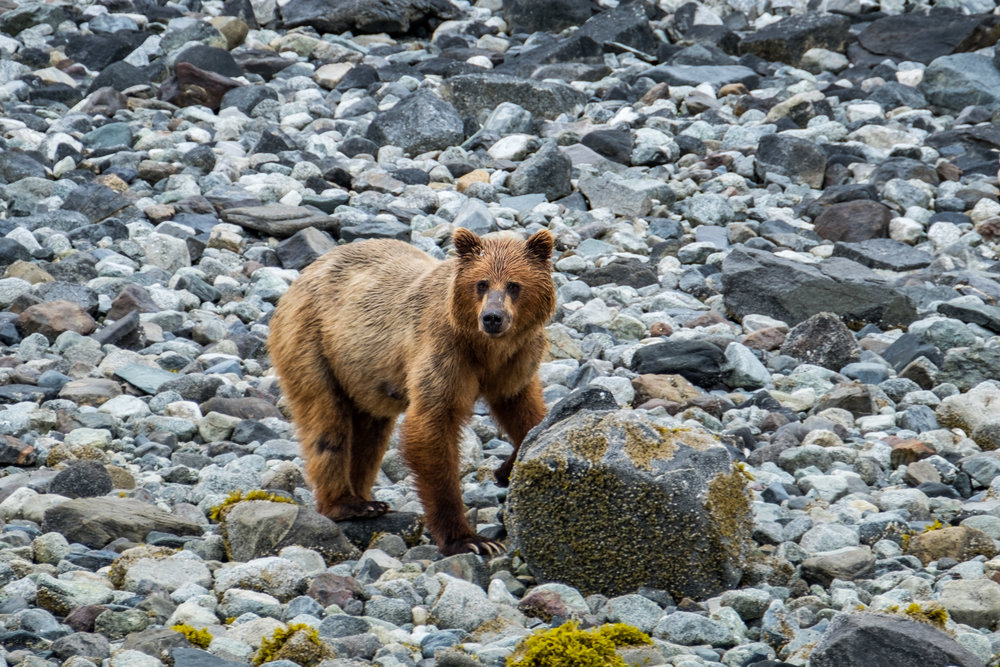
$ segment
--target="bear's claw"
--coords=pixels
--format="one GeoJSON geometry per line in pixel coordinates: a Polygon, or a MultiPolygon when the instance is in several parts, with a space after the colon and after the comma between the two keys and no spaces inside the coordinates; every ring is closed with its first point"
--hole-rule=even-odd
{"type": "Polygon", "coordinates": [[[450,542],[441,548],[441,552],[447,556],[468,552],[473,553],[488,559],[501,554],[506,550],[506,547],[500,542],[477,535],[470,537],[461,539],[450,542]]]}
{"type": "Polygon", "coordinates": [[[341,520],[374,518],[387,513],[390,509],[389,503],[378,501],[357,500],[359,501],[345,502],[339,503],[327,509],[321,510],[320,513],[336,521],[341,520]]]}

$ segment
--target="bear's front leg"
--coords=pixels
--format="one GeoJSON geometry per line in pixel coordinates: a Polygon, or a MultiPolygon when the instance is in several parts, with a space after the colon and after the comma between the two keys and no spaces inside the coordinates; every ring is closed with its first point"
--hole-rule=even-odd
{"type": "Polygon", "coordinates": [[[545,418],[547,411],[542,395],[542,387],[538,378],[534,377],[524,389],[514,396],[488,401],[494,418],[510,439],[515,450],[494,473],[498,486],[507,486],[513,466],[516,461],[520,447],[528,432],[545,418]]]}
{"type": "Polygon", "coordinates": [[[459,461],[459,439],[461,426],[471,410],[475,395],[473,387],[470,392],[452,391],[432,397],[424,396],[411,402],[401,429],[401,449],[404,457],[416,477],[417,490],[424,508],[426,525],[442,553],[446,555],[468,552],[489,556],[501,553],[506,548],[500,543],[476,534],[465,518],[461,491],[459,461]]]}

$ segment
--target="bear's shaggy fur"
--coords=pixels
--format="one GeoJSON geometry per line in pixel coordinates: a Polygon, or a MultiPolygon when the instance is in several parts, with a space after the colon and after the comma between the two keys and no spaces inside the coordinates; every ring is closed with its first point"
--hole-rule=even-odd
{"type": "Polygon", "coordinates": [[[270,352],[301,440],[308,477],[314,487],[319,511],[335,520],[377,516],[388,511],[388,504],[371,500],[371,490],[398,414],[405,412],[400,448],[415,477],[428,528],[443,553],[500,553],[502,545],[476,534],[464,517],[459,472],[459,430],[481,396],[516,449],[495,475],[505,485],[523,438],[546,415],[537,369],[548,344],[543,328],[555,309],[555,296],[550,263],[554,237],[544,229],[525,241],[509,237],[481,238],[466,229],[457,229],[452,237],[458,256],[442,262],[401,241],[373,240],[337,247],[309,266],[281,299],[271,321],[270,352]]]}

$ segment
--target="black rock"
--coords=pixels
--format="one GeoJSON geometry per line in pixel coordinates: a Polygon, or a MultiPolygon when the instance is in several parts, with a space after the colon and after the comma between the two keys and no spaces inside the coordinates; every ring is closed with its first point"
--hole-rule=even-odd
{"type": "Polygon", "coordinates": [[[647,263],[643,263],[637,259],[628,259],[613,262],[585,272],[580,276],[580,280],[592,287],[607,284],[625,285],[637,288],[658,283],[658,276],[655,270],[647,263]]]}
{"type": "Polygon", "coordinates": [[[812,667],[911,667],[915,665],[952,665],[956,667],[984,667],[984,663],[944,632],[927,623],[923,623],[896,615],[864,613],[840,613],[834,617],[809,657],[812,667]]]}
{"type": "Polygon", "coordinates": [[[113,34],[91,33],[93,34],[71,33],[66,37],[66,44],[65,48],[67,56],[95,71],[102,71],[111,64],[122,60],[139,46],[149,37],[150,33],[139,31],[118,30],[113,34]]]}
{"type": "Polygon", "coordinates": [[[174,667],[245,667],[246,661],[237,661],[227,660],[216,656],[206,651],[193,648],[172,648],[169,654],[174,667]]]}
{"type": "Polygon", "coordinates": [[[932,344],[913,334],[907,334],[902,335],[881,353],[882,358],[893,366],[898,372],[911,362],[919,357],[923,356],[939,367],[943,361],[940,351],[932,344]]]}
{"type": "Polygon", "coordinates": [[[750,313],[766,314],[794,325],[819,312],[831,312],[848,322],[871,322],[887,324],[907,324],[916,318],[916,312],[909,297],[864,266],[846,259],[834,257],[815,265],[808,265],[778,257],[768,252],[746,248],[735,248],[723,261],[722,282],[725,306],[738,318],[750,313]]]}
{"type": "Polygon", "coordinates": [[[121,91],[136,85],[147,85],[151,83],[149,76],[142,70],[124,61],[117,61],[110,64],[102,70],[87,89],[88,94],[105,87],[110,87],[116,90],[121,91]]]}
{"type": "Polygon", "coordinates": [[[804,362],[821,366],[833,370],[837,370],[860,359],[860,349],[852,333],[835,314],[823,312],[812,316],[792,328],[788,333],[781,347],[781,354],[792,356],[804,362]]]}
{"type": "Polygon", "coordinates": [[[518,166],[508,179],[508,187],[512,195],[516,196],[534,193],[544,193],[550,202],[572,193],[572,186],[570,180],[572,165],[570,158],[564,156],[554,142],[546,142],[537,152],[518,166]]]}
{"type": "Polygon", "coordinates": [[[927,104],[926,98],[917,88],[905,85],[895,81],[889,81],[870,92],[868,98],[883,106],[887,111],[900,106],[905,106],[915,109],[924,108],[927,104]]]}
{"type": "Polygon", "coordinates": [[[739,44],[740,53],[752,54],[771,62],[777,61],[797,66],[803,54],[810,48],[823,48],[834,51],[844,52],[849,34],[850,20],[843,16],[832,14],[806,13],[801,15],[787,17],[769,25],[744,37],[739,44]]]}
{"type": "Polygon", "coordinates": [[[220,110],[231,106],[235,107],[248,116],[256,106],[261,102],[265,100],[272,100],[277,101],[278,97],[277,93],[269,87],[261,85],[249,85],[235,88],[224,94],[220,102],[220,110]]]}
{"type": "Polygon", "coordinates": [[[729,83],[741,83],[750,89],[757,88],[761,78],[754,70],[741,65],[707,66],[692,66],[660,65],[641,72],[641,76],[649,78],[658,83],[666,83],[672,86],[696,86],[706,82],[720,87],[729,83]]]}
{"type": "Polygon", "coordinates": [[[419,91],[402,100],[389,110],[379,113],[368,127],[367,138],[380,145],[394,145],[413,155],[429,151],[442,149],[461,143],[464,137],[464,123],[452,105],[428,91],[419,91]]]}
{"type": "Polygon", "coordinates": [[[187,48],[175,57],[174,63],[186,62],[192,64],[200,69],[231,77],[236,77],[244,75],[244,71],[229,52],[221,48],[198,44],[187,48]]]}
{"type": "Polygon", "coordinates": [[[91,460],[82,460],[71,463],[64,469],[57,473],[50,483],[48,492],[72,498],[93,497],[107,494],[112,490],[113,484],[110,475],[102,463],[91,460]]]}
{"type": "Polygon", "coordinates": [[[96,183],[87,183],[79,186],[66,196],[62,209],[83,213],[91,223],[97,223],[121,211],[132,203],[120,194],[103,185],[96,183]]]}
{"type": "Polygon", "coordinates": [[[531,33],[540,31],[559,32],[568,27],[580,25],[590,17],[592,12],[592,3],[588,0],[554,0],[550,2],[540,3],[531,0],[503,0],[503,14],[512,34],[516,32],[531,33]]]}
{"type": "Polygon", "coordinates": [[[340,237],[343,241],[350,242],[358,239],[381,238],[390,238],[409,242],[411,235],[411,227],[401,222],[372,220],[368,223],[344,226],[340,230],[340,237]]]}
{"type": "Polygon", "coordinates": [[[631,133],[625,129],[608,129],[606,130],[596,130],[588,133],[581,139],[581,143],[603,156],[615,162],[629,165],[633,144],[631,133]]]}
{"type": "Polygon", "coordinates": [[[891,57],[901,61],[914,61],[928,64],[937,57],[960,52],[973,51],[995,44],[1000,36],[1000,17],[988,14],[965,15],[960,11],[948,8],[936,8],[929,12],[917,11],[883,17],[871,22],[858,36],[859,43],[870,52],[891,57]]]}
{"type": "Polygon", "coordinates": [[[453,104],[460,115],[477,117],[482,112],[490,112],[502,102],[512,102],[529,111],[534,117],[551,119],[563,113],[571,113],[583,106],[586,101],[586,95],[566,84],[533,80],[497,73],[456,75],[444,81],[442,87],[442,95],[453,104]]]}
{"type": "Polygon", "coordinates": [[[397,34],[410,32],[416,28],[436,25],[443,20],[460,17],[459,9],[445,0],[292,0],[281,7],[281,15],[287,28],[311,26],[321,33],[341,33],[349,30],[361,34],[373,34],[383,32],[397,34]]]}
{"type": "Polygon", "coordinates": [[[0,177],[7,183],[12,183],[28,177],[46,178],[46,168],[40,161],[33,156],[17,150],[5,150],[0,152],[0,177]]]}
{"type": "Polygon", "coordinates": [[[20,243],[12,239],[4,237],[0,237],[0,267],[6,267],[17,261],[30,261],[32,258],[30,251],[20,243]]]}
{"type": "Polygon", "coordinates": [[[758,143],[755,170],[759,179],[763,181],[768,171],[789,177],[793,182],[805,184],[818,189],[823,183],[827,159],[826,154],[813,142],[802,138],[778,134],[770,134],[761,138],[758,143]]]}
{"type": "Polygon", "coordinates": [[[194,373],[178,377],[161,385],[157,391],[161,392],[175,390],[185,399],[201,403],[213,397],[220,386],[224,384],[223,380],[216,376],[194,373]]]}
{"type": "Polygon", "coordinates": [[[326,233],[310,227],[299,231],[289,238],[282,241],[274,248],[284,268],[299,270],[303,269],[324,254],[336,246],[336,242],[326,233]]]}
{"type": "Polygon", "coordinates": [[[349,157],[353,157],[362,153],[368,154],[373,156],[377,155],[379,146],[373,141],[364,137],[355,135],[346,139],[338,146],[338,150],[349,157]]]}
{"type": "Polygon", "coordinates": [[[99,660],[110,657],[110,645],[108,639],[99,634],[79,632],[54,640],[51,646],[52,653],[57,657],[63,660],[73,656],[99,660]]]}
{"type": "Polygon", "coordinates": [[[838,242],[834,245],[834,256],[844,257],[857,262],[870,268],[897,271],[910,271],[928,266],[934,260],[930,255],[907,244],[887,238],[875,238],[854,243],[838,242]]]}
{"type": "Polygon", "coordinates": [[[679,374],[695,384],[704,387],[710,387],[720,380],[722,373],[722,367],[725,362],[723,351],[718,347],[710,343],[694,340],[668,341],[645,346],[635,352],[630,368],[640,374],[679,374]]]}

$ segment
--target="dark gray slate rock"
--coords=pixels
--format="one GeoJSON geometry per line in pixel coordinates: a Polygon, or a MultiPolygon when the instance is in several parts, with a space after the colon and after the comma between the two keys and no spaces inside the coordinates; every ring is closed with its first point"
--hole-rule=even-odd
{"type": "Polygon", "coordinates": [[[719,347],[703,341],[689,340],[669,341],[643,346],[632,357],[631,369],[640,374],[679,374],[695,384],[705,387],[709,387],[719,381],[722,375],[722,367],[725,361],[723,352],[719,347]]]}
{"type": "Polygon", "coordinates": [[[412,233],[410,226],[402,222],[377,220],[373,220],[364,224],[346,225],[340,229],[340,235],[342,240],[349,242],[359,239],[387,238],[405,241],[409,241],[412,233]]]}
{"type": "Polygon", "coordinates": [[[893,81],[889,81],[873,90],[869,95],[869,99],[878,103],[888,110],[901,106],[907,106],[914,109],[923,108],[927,102],[923,94],[916,88],[893,81]]]}
{"type": "Polygon", "coordinates": [[[77,211],[84,214],[90,222],[96,223],[120,212],[130,205],[130,201],[122,195],[101,184],[95,183],[87,183],[79,186],[65,198],[62,208],[66,210],[77,211]]]}
{"type": "Polygon", "coordinates": [[[801,15],[784,18],[757,31],[749,34],[740,41],[739,48],[742,53],[750,53],[769,61],[775,61],[798,65],[802,55],[811,48],[822,48],[834,51],[844,52],[849,34],[850,20],[844,16],[829,14],[806,13],[801,15]]]}
{"type": "Polygon", "coordinates": [[[104,465],[98,461],[90,460],[82,460],[71,463],[64,469],[58,472],[49,485],[49,493],[61,495],[71,498],[81,498],[102,496],[110,492],[113,487],[112,479],[104,465]]]}
{"type": "Polygon", "coordinates": [[[979,105],[991,111],[1000,110],[1000,73],[989,58],[971,53],[961,53],[937,58],[927,66],[919,88],[931,105],[946,111],[957,112],[970,105],[979,105]]]}
{"type": "Polygon", "coordinates": [[[946,316],[955,318],[965,322],[979,325],[996,333],[1000,333],[1000,308],[980,303],[961,303],[947,302],[938,305],[938,312],[946,316]]]}
{"type": "Polygon", "coordinates": [[[509,177],[508,186],[511,193],[516,196],[532,193],[544,193],[550,202],[570,194],[572,190],[570,179],[572,165],[570,159],[564,156],[554,142],[546,142],[536,153],[519,165],[509,177]]]}
{"type": "Polygon", "coordinates": [[[241,562],[277,554],[284,546],[297,545],[316,550],[332,562],[359,557],[359,553],[343,534],[337,524],[328,518],[308,508],[294,504],[259,500],[239,502],[227,511],[222,523],[227,553],[231,560],[241,562]]]}
{"type": "Polygon", "coordinates": [[[875,238],[885,238],[888,234],[892,213],[889,208],[879,202],[863,199],[834,203],[828,206],[819,214],[814,223],[814,231],[822,238],[833,241],[857,242],[875,238]]]}
{"type": "Polygon", "coordinates": [[[152,530],[180,535],[201,535],[203,531],[201,526],[185,519],[170,514],[152,505],[135,500],[111,497],[73,499],[45,511],[43,532],[59,532],[71,542],[78,542],[95,549],[101,548],[113,540],[122,537],[137,542],[143,542],[152,530]]]}
{"type": "Polygon", "coordinates": [[[882,358],[893,366],[897,371],[901,371],[908,364],[922,355],[936,365],[940,365],[942,361],[941,354],[934,345],[913,334],[905,333],[898,338],[881,353],[882,358]]]}
{"type": "Polygon", "coordinates": [[[847,365],[860,359],[860,349],[853,334],[843,323],[838,316],[828,312],[822,312],[814,315],[794,327],[789,331],[781,348],[781,353],[800,359],[804,362],[821,366],[836,371],[847,365]]]}
{"type": "Polygon", "coordinates": [[[8,150],[0,153],[0,177],[9,184],[27,177],[46,178],[45,166],[32,157],[20,151],[14,150],[8,150]]]}
{"type": "Polygon", "coordinates": [[[462,116],[477,116],[482,112],[488,113],[504,102],[511,102],[529,111],[533,116],[551,119],[562,113],[572,113],[583,106],[587,95],[565,84],[541,81],[494,73],[458,75],[447,79],[442,84],[442,94],[462,116]]]}
{"type": "Polygon", "coordinates": [[[769,252],[747,248],[736,248],[723,261],[722,280],[725,306],[738,318],[751,313],[766,314],[794,325],[819,312],[832,312],[847,322],[871,322],[902,325],[912,322],[917,316],[911,299],[871,270],[855,262],[841,258],[830,258],[817,265],[809,265],[778,257],[769,252]]]}
{"type": "Polygon", "coordinates": [[[216,656],[206,651],[193,648],[172,648],[169,654],[174,667],[245,667],[246,661],[228,660],[216,656]]]}
{"type": "Polygon", "coordinates": [[[579,25],[591,17],[592,3],[588,0],[557,0],[541,3],[531,0],[503,0],[503,19],[508,23],[511,33],[518,32],[531,33],[539,31],[559,32],[568,27],[579,25]]]}
{"type": "Polygon", "coordinates": [[[309,265],[319,257],[336,246],[335,242],[325,233],[310,227],[297,232],[291,237],[282,241],[275,247],[275,251],[284,268],[300,270],[309,265]]]}
{"type": "Polygon", "coordinates": [[[367,133],[367,138],[381,145],[394,145],[413,155],[434,150],[439,150],[461,143],[464,137],[464,123],[452,105],[429,91],[419,91],[402,100],[390,109],[378,114],[369,126],[367,133]]]}
{"type": "Polygon", "coordinates": [[[507,524],[528,565],[539,580],[568,583],[586,594],[618,595],[633,592],[642,584],[666,590],[677,600],[684,596],[703,598],[737,583],[749,539],[750,511],[743,476],[734,468],[728,452],[709,431],[701,429],[665,429],[640,411],[622,410],[602,412],[581,411],[528,438],[515,465],[508,500],[507,524]]]}
{"type": "Polygon", "coordinates": [[[945,355],[936,379],[938,383],[952,382],[964,393],[982,382],[1000,377],[1000,350],[995,348],[977,347],[956,347],[948,350],[945,355]]]}
{"type": "Polygon", "coordinates": [[[339,231],[339,223],[337,219],[312,208],[271,203],[259,206],[224,209],[220,216],[227,222],[280,238],[286,238],[307,227],[311,227],[337,235],[339,231]]]}
{"type": "Polygon", "coordinates": [[[658,83],[665,83],[675,86],[696,86],[706,82],[718,87],[731,83],[742,83],[750,89],[756,88],[760,80],[759,75],[750,68],[739,65],[703,65],[699,66],[677,65],[661,65],[641,72],[641,76],[649,78],[658,83]]]}
{"type": "Polygon", "coordinates": [[[853,243],[845,242],[835,242],[833,255],[850,259],[870,268],[897,271],[910,271],[928,266],[933,259],[929,254],[898,241],[886,238],[875,238],[853,243]]]}
{"type": "Polygon", "coordinates": [[[321,33],[340,33],[348,31],[364,34],[386,32],[394,34],[406,33],[416,24],[435,25],[445,19],[458,18],[460,14],[457,8],[446,0],[292,0],[280,8],[285,27],[292,28],[303,26],[311,26],[321,33]]]}
{"type": "Polygon", "coordinates": [[[802,138],[778,134],[764,135],[759,141],[756,156],[755,170],[758,177],[763,180],[767,172],[771,172],[786,176],[794,182],[808,185],[818,190],[823,183],[827,160],[825,152],[813,142],[802,138]]]}
{"type": "Polygon", "coordinates": [[[207,401],[213,397],[218,389],[224,382],[221,378],[201,373],[192,373],[185,375],[177,376],[160,386],[159,391],[177,391],[184,399],[201,403],[207,401]]]}
{"type": "Polygon", "coordinates": [[[246,74],[229,52],[222,48],[199,44],[187,48],[175,57],[174,63],[187,62],[201,69],[230,77],[237,77],[246,74]]]}
{"type": "Polygon", "coordinates": [[[983,662],[959,644],[949,635],[929,624],[894,615],[862,613],[858,614],[839,614],[834,617],[810,656],[810,664],[814,667],[911,667],[916,664],[931,667],[985,667],[983,662]]]}
{"type": "Polygon", "coordinates": [[[932,12],[915,12],[886,16],[871,22],[858,36],[859,42],[866,50],[902,61],[914,61],[926,64],[938,57],[961,52],[973,51],[995,44],[1000,34],[1000,17],[986,14],[966,15],[954,9],[937,8],[932,12]]]}

